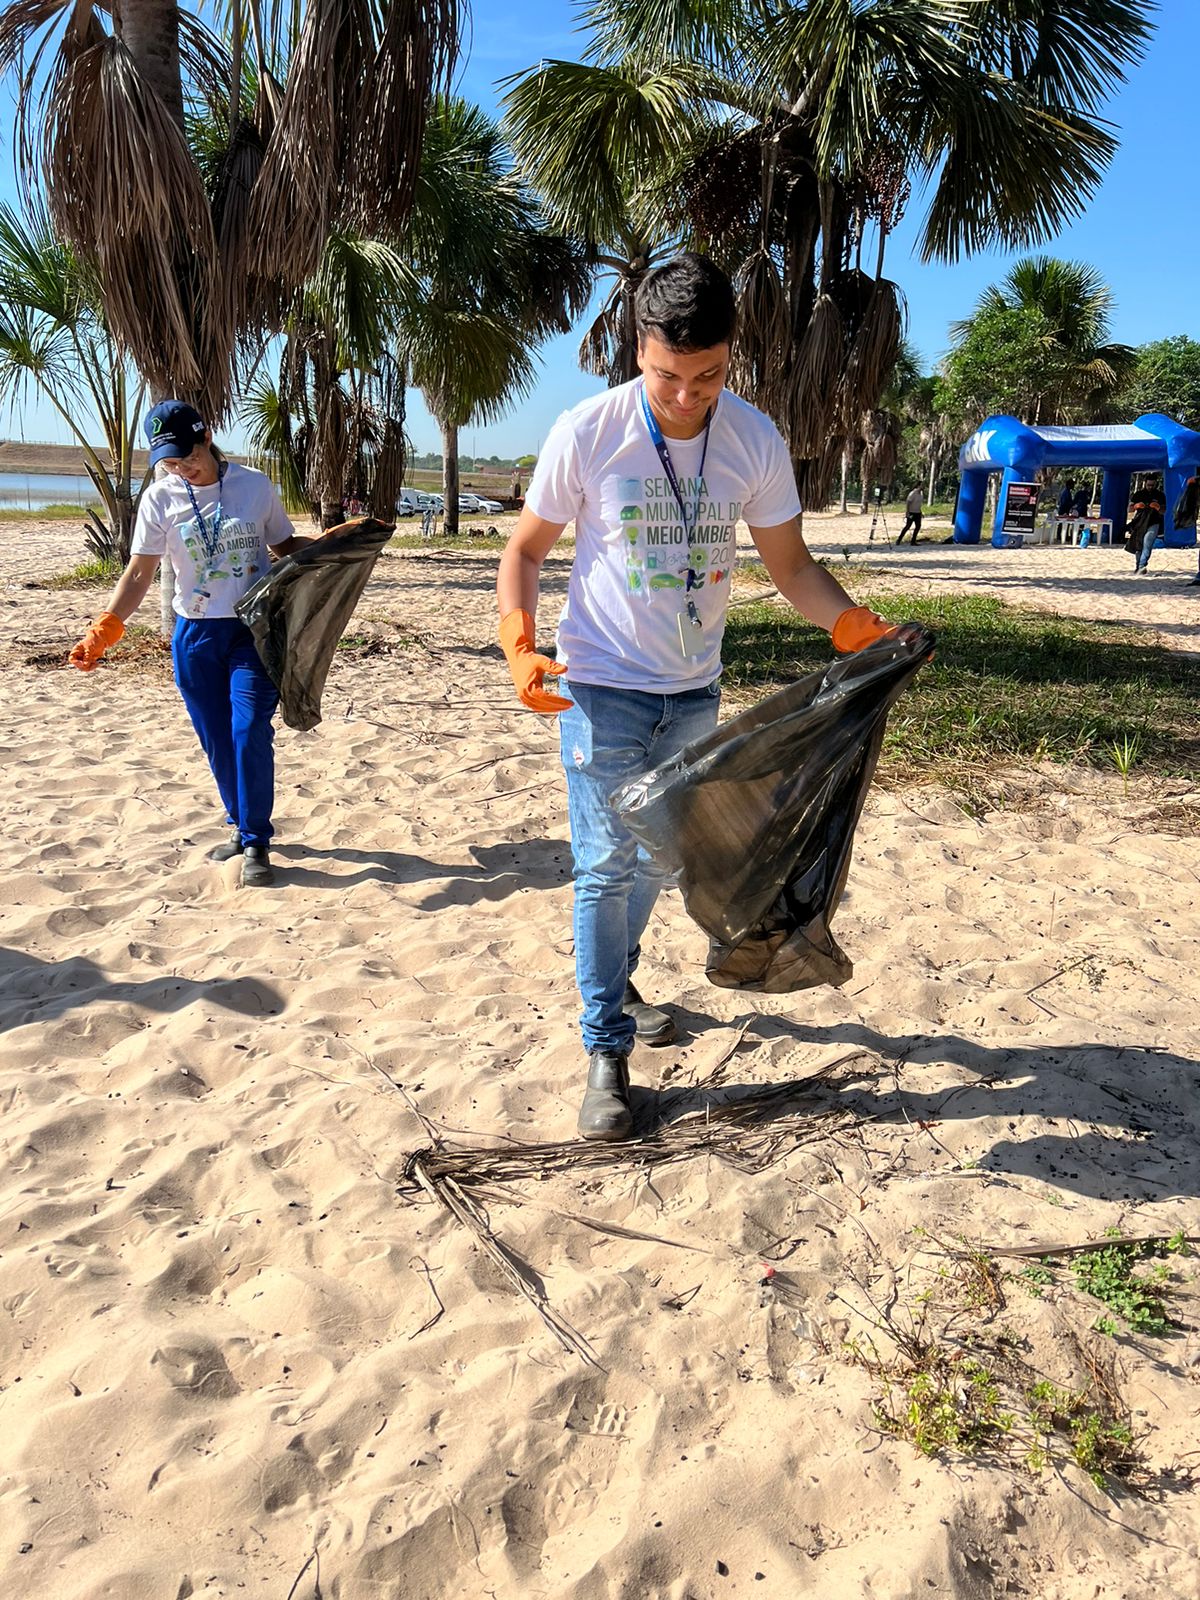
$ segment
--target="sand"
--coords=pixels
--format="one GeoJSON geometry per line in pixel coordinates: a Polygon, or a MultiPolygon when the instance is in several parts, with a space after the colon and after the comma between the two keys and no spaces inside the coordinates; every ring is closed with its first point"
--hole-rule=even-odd
{"type": "MultiPolygon", "coordinates": [[[[700,1130],[730,1097],[797,1080],[774,1123],[778,1161],[756,1173],[704,1151],[647,1172],[628,1161],[495,1185],[473,1200],[576,1348],[568,1349],[475,1234],[402,1176],[410,1155],[438,1138],[465,1147],[571,1139],[582,1074],[571,967],[569,849],[553,726],[516,705],[493,633],[494,552],[388,553],[351,630],[368,641],[335,661],[318,730],[278,733],[278,888],[252,895],[203,853],[223,832],[202,759],[161,658],[76,675],[56,664],[100,597],[22,587],[78,558],[76,532],[10,524],[0,569],[4,662],[0,1047],[4,1150],[0,1197],[0,1571],[3,1593],[46,1600],[186,1600],[186,1596],[358,1600],[467,1596],[707,1600],[714,1596],[1182,1600],[1200,1585],[1200,1509],[1194,1484],[1200,1365],[1195,1257],[1167,1258],[1175,1336],[1103,1335],[1064,1258],[1040,1281],[1004,1250],[1200,1231],[1195,952],[1200,926],[1196,841],[1161,831],[1155,791],[1057,767],[1024,774],[1022,804],[973,818],[937,789],[871,795],[836,931],[857,965],[846,988],[760,999],[706,985],[703,939],[670,894],[652,922],[642,987],[680,1020],[679,1045],[634,1054],[634,1077],[700,1130]],[[1086,1387],[1089,1360],[1111,1372],[1144,1460],[1136,1489],[1100,1489],[1059,1443],[1036,1471],[999,1447],[927,1457],[878,1425],[886,1386],[868,1367],[924,1319],[944,1350],[977,1347],[1064,1386],[1086,1387]]],[[[1138,623],[1177,648],[1197,649],[1195,552],[1160,553],[1153,578],[1133,581],[1123,551],[955,551],[933,543],[884,555],[909,583],[979,587],[1017,601],[1138,623]]],[[[811,518],[813,548],[870,556],[861,519],[811,518]]],[[[567,562],[552,556],[545,589],[561,594],[567,562]]]]}

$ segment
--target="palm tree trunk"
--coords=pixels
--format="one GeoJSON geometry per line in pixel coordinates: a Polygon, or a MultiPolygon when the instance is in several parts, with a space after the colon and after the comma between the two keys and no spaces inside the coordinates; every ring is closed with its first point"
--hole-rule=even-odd
{"type": "Polygon", "coordinates": [[[933,500],[936,477],[940,462],[937,453],[931,452],[930,456],[926,504],[931,504],[933,500]]]}
{"type": "MultiPolygon", "coordinates": [[[[120,13],[122,39],[139,71],[154,90],[181,131],[185,128],[179,49],[179,11],[175,0],[123,0],[120,13]]],[[[174,573],[169,561],[160,563],[160,626],[163,636],[169,640],[175,627],[174,596],[174,573]]],[[[165,393],[151,392],[151,404],[168,397],[165,393]]]]}
{"type": "Polygon", "coordinates": [[[459,515],[458,426],[454,422],[442,421],[441,426],[443,445],[443,491],[444,495],[443,530],[446,535],[452,537],[457,535],[459,530],[459,515]]]}
{"type": "Polygon", "coordinates": [[[841,459],[841,480],[840,513],[844,515],[848,512],[847,494],[848,490],[848,463],[849,452],[848,448],[843,448],[841,459]]]}
{"type": "Polygon", "coordinates": [[[185,127],[179,52],[179,8],[175,0],[123,0],[120,7],[121,37],[139,71],[156,92],[181,130],[185,127]]]}

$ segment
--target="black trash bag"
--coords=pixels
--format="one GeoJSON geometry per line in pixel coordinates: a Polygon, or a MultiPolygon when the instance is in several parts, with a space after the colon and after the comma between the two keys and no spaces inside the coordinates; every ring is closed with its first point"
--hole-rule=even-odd
{"type": "Polygon", "coordinates": [[[829,929],[848,875],[853,834],[879,755],[888,711],[934,648],[933,634],[914,624],[909,638],[882,640],[780,691],[687,747],[672,761],[617,790],[612,802],[628,828],[681,890],[688,913],[711,938],[705,975],[717,986],[776,994],[847,981],[854,969],[829,929]]]}
{"type": "Polygon", "coordinates": [[[380,551],[395,527],[365,516],[330,530],[315,542],[283,558],[247,591],[234,610],[250,629],[264,667],[279,691],[282,719],[289,726],[304,732],[321,722],[321,696],[334,651],[371,574],[380,551]]]}

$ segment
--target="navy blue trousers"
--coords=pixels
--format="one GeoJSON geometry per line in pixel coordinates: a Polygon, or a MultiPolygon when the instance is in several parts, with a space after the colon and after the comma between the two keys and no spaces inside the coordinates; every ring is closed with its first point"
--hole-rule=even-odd
{"type": "Polygon", "coordinates": [[[249,629],[237,618],[177,619],[171,643],[176,682],[211,768],[230,825],[237,828],[244,844],[266,846],[273,833],[274,767],[272,720],[279,694],[260,661],[249,629]]]}

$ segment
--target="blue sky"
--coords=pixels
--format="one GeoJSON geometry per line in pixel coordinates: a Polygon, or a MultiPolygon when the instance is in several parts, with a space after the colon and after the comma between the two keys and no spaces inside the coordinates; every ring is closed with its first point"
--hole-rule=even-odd
{"type": "MultiPolygon", "coordinates": [[[[1116,302],[1114,337],[1131,345],[1182,332],[1200,338],[1200,316],[1193,287],[1200,236],[1200,215],[1189,174],[1195,148],[1196,63],[1200,58],[1200,7],[1195,0],[1161,0],[1157,29],[1144,62],[1105,109],[1122,142],[1101,188],[1085,214],[1071,228],[1041,249],[1096,265],[1113,288],[1116,302]]],[[[467,58],[459,73],[459,92],[495,111],[500,79],[547,57],[578,58],[582,45],[571,0],[474,0],[467,58]]],[[[968,315],[984,286],[1001,278],[1017,254],[988,253],[951,266],[922,264],[914,249],[924,202],[914,193],[907,216],[889,246],[887,271],[901,284],[908,302],[909,336],[930,368],[947,347],[949,323],[968,315]]],[[[489,427],[463,430],[462,447],[468,453],[510,455],[536,450],[559,412],[602,387],[600,381],[579,371],[575,357],[584,322],[576,331],[543,346],[538,386],[504,420],[489,427]]],[[[22,417],[2,420],[3,431],[31,439],[60,440],[66,436],[54,415],[30,405],[22,417]]],[[[438,448],[438,432],[414,393],[409,403],[409,434],[418,452],[438,448]]],[[[9,200],[15,191],[7,149],[0,156],[0,188],[9,200]]]]}

